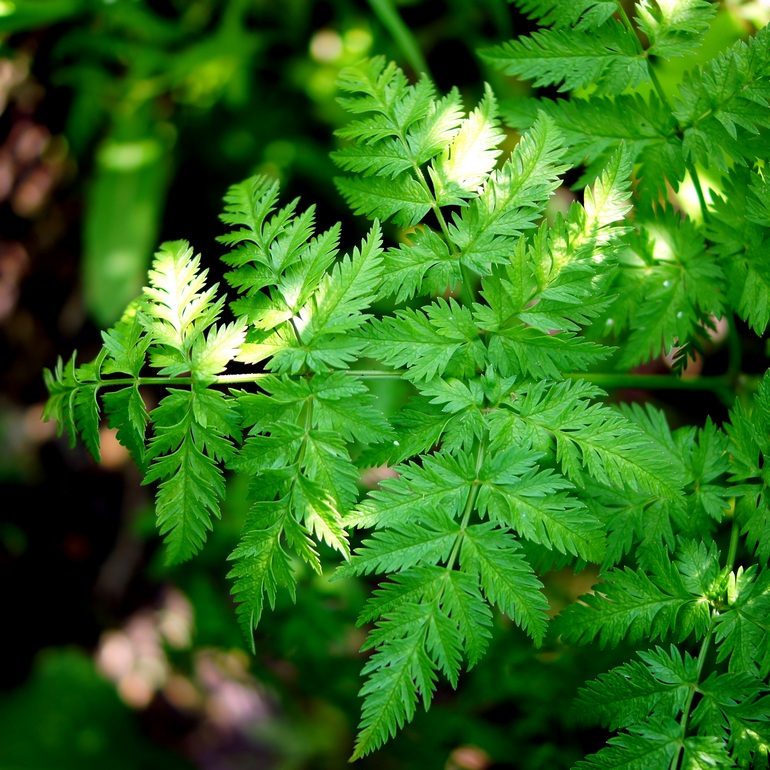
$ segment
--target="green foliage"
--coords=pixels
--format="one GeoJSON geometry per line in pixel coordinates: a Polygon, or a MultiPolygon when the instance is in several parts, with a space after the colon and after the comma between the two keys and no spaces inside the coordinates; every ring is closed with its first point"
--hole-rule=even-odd
{"type": "MultiPolygon", "coordinates": [[[[241,625],[250,642],[264,610],[284,591],[294,598],[298,561],[321,573],[334,550],[343,558],[337,576],[376,576],[380,582],[358,620],[369,628],[362,715],[354,760],[378,748],[432,701],[441,678],[456,688],[464,670],[482,664],[496,618],[506,617],[535,645],[638,646],[637,655],[587,685],[579,699],[586,712],[619,734],[578,768],[767,767],[770,543],[766,456],[770,451],[770,377],[733,403],[727,423],[673,428],[655,406],[609,404],[606,390],[634,380],[628,369],[667,353],[683,366],[720,318],[738,316],[762,334],[770,318],[767,254],[770,202],[767,184],[768,28],[685,74],[672,102],[660,86],[653,63],[698,49],[713,13],[707,2],[639,4],[637,30],[615,3],[526,2],[520,8],[549,28],[482,54],[506,73],[582,92],[568,101],[515,104],[502,111],[527,131],[509,153],[494,93],[487,86],[476,108],[466,114],[458,90],[441,97],[426,74],[413,84],[396,66],[376,57],[341,73],[342,106],[355,117],[339,131],[337,188],[356,213],[374,220],[361,245],[340,256],[340,227],[316,233],[313,208],[301,211],[296,200],[279,209],[278,185],[259,175],[229,189],[224,216],[233,323],[219,322],[226,301],[184,242],[165,244],[157,254],[145,294],[104,338],[103,352],[91,364],[61,363],[45,376],[51,396],[45,413],[97,455],[100,405],[158,491],[156,511],[170,561],[186,560],[202,547],[224,491],[223,468],[249,478],[249,510],[230,573],[241,625]],[[591,566],[600,582],[551,623],[543,578],[556,568],[591,566]],[[693,217],[661,196],[688,177],[700,192],[699,166],[725,173],[720,192],[693,217]],[[546,207],[570,163],[583,165],[582,195],[563,212],[546,219],[546,207]],[[404,379],[412,397],[392,415],[381,412],[367,383],[382,378],[404,379]],[[361,493],[360,470],[375,463],[389,466],[377,489],[361,493]],[[167,392],[148,414],[143,393],[152,386],[167,392]]],[[[742,376],[736,351],[714,391],[732,398],[742,376]]],[[[688,387],[672,374],[665,387],[688,387]]]]}

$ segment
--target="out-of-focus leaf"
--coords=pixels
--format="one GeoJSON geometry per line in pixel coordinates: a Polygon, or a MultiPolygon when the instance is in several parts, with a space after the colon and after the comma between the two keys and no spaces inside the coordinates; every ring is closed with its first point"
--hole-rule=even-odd
{"type": "Polygon", "coordinates": [[[74,17],[87,9],[92,3],[86,0],[4,0],[0,5],[0,33],[10,33],[33,29],[52,24],[74,17]]]}
{"type": "Polygon", "coordinates": [[[116,122],[111,135],[99,148],[93,177],[91,181],[85,214],[83,279],[86,308],[98,326],[106,327],[117,321],[126,305],[140,293],[154,248],[157,243],[166,190],[170,177],[173,130],[165,124],[154,124],[146,120],[116,122]]]}

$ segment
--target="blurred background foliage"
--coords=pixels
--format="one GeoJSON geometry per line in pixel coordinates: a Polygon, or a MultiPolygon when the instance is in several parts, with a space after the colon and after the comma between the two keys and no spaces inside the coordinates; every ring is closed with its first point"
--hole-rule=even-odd
{"type": "MultiPolygon", "coordinates": [[[[72,453],[39,418],[45,395],[40,371],[76,347],[85,360],[100,347],[100,333],[141,289],[151,254],[161,240],[188,238],[216,277],[221,197],[229,185],[256,172],[280,178],[286,200],[300,194],[307,205],[316,201],[322,228],[342,219],[349,244],[362,234],[366,223],[352,219],[332,183],[333,130],[343,121],[335,85],[340,68],[370,54],[385,54],[412,73],[427,67],[442,92],[457,84],[469,105],[479,97],[486,79],[503,99],[529,94],[529,87],[484,69],[474,51],[532,28],[501,0],[0,0],[0,518],[0,569],[4,638],[0,679],[0,768],[47,770],[70,768],[332,769],[346,766],[357,719],[363,632],[354,621],[372,586],[361,580],[331,580],[304,573],[296,606],[286,600],[262,620],[255,658],[245,653],[229,594],[225,563],[243,519],[243,489],[230,488],[225,516],[201,558],[170,572],[161,565],[149,490],[142,488],[125,452],[105,430],[102,463],[96,467],[81,448],[72,453]]],[[[464,677],[456,693],[443,683],[432,707],[361,767],[466,770],[565,768],[602,744],[606,735],[582,725],[569,706],[580,683],[613,664],[605,652],[565,649],[552,639],[539,652],[501,618],[485,664],[464,677]]],[[[762,2],[733,4],[724,7],[701,56],[708,58],[770,15],[762,2]]],[[[591,586],[593,573],[548,575],[545,581],[554,612],[591,586]]],[[[668,88],[680,77],[678,60],[661,77],[668,88]]],[[[383,389],[381,403],[396,404],[405,394],[383,389]]],[[[567,204],[572,193],[565,187],[555,199],[567,204]]]]}

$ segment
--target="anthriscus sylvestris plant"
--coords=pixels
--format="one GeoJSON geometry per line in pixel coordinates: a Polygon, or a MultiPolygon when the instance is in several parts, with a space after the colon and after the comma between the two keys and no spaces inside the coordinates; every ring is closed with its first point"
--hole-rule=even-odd
{"type": "Polygon", "coordinates": [[[504,613],[540,646],[549,630],[549,608],[540,577],[555,567],[595,565],[600,583],[556,618],[552,633],[558,644],[636,645],[635,657],[584,686],[580,706],[617,735],[576,767],[666,770],[723,767],[766,767],[770,734],[770,643],[769,378],[742,376],[736,318],[762,336],[770,319],[770,31],[767,27],[686,73],[674,91],[665,92],[655,72],[660,63],[699,49],[717,7],[703,0],[636,4],[633,20],[615,0],[520,0],[519,4],[543,29],[480,53],[483,59],[507,73],[564,91],[565,99],[529,99],[500,106],[490,87],[469,114],[456,90],[440,96],[426,74],[412,84],[398,67],[376,57],[341,73],[341,102],[353,119],[339,132],[337,187],[355,212],[372,221],[361,244],[340,254],[340,227],[317,233],[313,207],[280,203],[277,183],[258,176],[231,187],[225,201],[227,293],[213,284],[186,242],[165,243],[157,253],[145,293],[105,335],[102,351],[92,363],[62,362],[45,376],[51,394],[46,413],[99,457],[99,421],[106,418],[157,492],[157,521],[171,564],[189,559],[202,548],[219,512],[227,471],[249,476],[250,510],[229,569],[239,617],[248,640],[279,591],[296,591],[291,559],[299,557],[320,573],[319,542],[340,553],[339,575],[376,575],[380,582],[359,619],[368,629],[361,723],[353,759],[375,750],[431,701],[438,679],[457,685],[464,669],[483,664],[495,612],[504,613]],[[731,406],[728,422],[672,429],[661,411],[649,405],[607,403],[607,390],[622,386],[657,387],[711,389],[731,406]],[[677,370],[697,353],[722,318],[728,323],[731,355],[726,374],[693,380],[630,373],[634,366],[669,353],[677,370]],[[413,397],[390,419],[379,409],[367,383],[380,378],[405,379],[413,397]],[[544,217],[547,203],[570,167],[582,168],[578,198],[564,214],[544,217]],[[388,465],[392,475],[365,495],[358,485],[362,467],[388,465]],[[687,214],[674,194],[687,183],[696,191],[699,209],[687,214]],[[503,119],[523,133],[512,151],[503,153],[503,119]],[[151,387],[164,395],[149,413],[142,392],[151,387]],[[355,528],[365,531],[351,554],[348,537],[355,528]],[[233,322],[221,321],[228,300],[233,322]]]}

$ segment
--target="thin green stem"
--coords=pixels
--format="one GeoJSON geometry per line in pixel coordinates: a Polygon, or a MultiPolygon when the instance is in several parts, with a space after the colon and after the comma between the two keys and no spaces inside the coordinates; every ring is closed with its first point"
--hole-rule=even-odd
{"type": "Polygon", "coordinates": [[[740,528],[734,515],[733,517],[731,531],[731,536],[726,561],[726,569],[731,572],[734,566],[737,553],[737,549],[740,531],[740,528]]]}
{"type": "Polygon", "coordinates": [[[401,18],[391,0],[369,0],[369,4],[376,16],[391,36],[407,62],[416,74],[424,73],[432,79],[427,63],[418,44],[411,31],[401,18]]]}
{"type": "Polygon", "coordinates": [[[638,34],[621,3],[617,2],[618,11],[621,21],[629,30],[633,34],[637,50],[640,55],[646,58],[648,73],[653,86],[661,99],[670,109],[673,109],[669,98],[662,86],[655,72],[644,48],[639,38],[638,34]]]}
{"type": "Polygon", "coordinates": [[[144,376],[146,377],[135,377],[100,379],[94,383],[99,388],[112,386],[127,385],[190,385],[198,380],[190,376],[176,377],[144,376]]]}
{"type": "Polygon", "coordinates": [[[710,215],[707,204],[697,170],[695,166],[691,161],[685,165],[695,188],[699,203],[699,205],[704,222],[708,221],[710,215]]]}
{"type": "Polygon", "coordinates": [[[394,370],[390,371],[378,370],[360,370],[355,369],[351,370],[346,370],[345,373],[350,376],[361,377],[365,379],[402,379],[406,370],[394,370]]]}
{"type": "Polygon", "coordinates": [[[657,390],[708,390],[714,392],[721,400],[729,396],[732,403],[731,389],[733,377],[725,375],[700,377],[693,379],[683,379],[670,375],[652,375],[630,374],[600,373],[590,374],[572,373],[565,376],[575,379],[582,379],[592,382],[605,389],[630,388],[657,390]]]}
{"type": "MultiPolygon", "coordinates": [[[[121,378],[100,379],[92,383],[99,388],[115,386],[139,385],[137,386],[154,385],[170,386],[181,385],[190,385],[201,381],[191,376],[162,377],[158,376],[142,376],[134,378],[127,377],[121,378]]],[[[224,374],[211,378],[207,384],[222,385],[257,382],[274,375],[268,372],[258,372],[260,373],[237,374],[224,374]]],[[[344,370],[345,375],[367,379],[402,379],[405,370],[344,370]]]]}
{"type": "MultiPolygon", "coordinates": [[[[706,659],[710,648],[716,614],[712,609],[710,617],[708,630],[702,642],[697,662],[696,680],[691,686],[684,705],[680,721],[681,733],[681,741],[672,760],[671,770],[677,770],[690,717],[695,694],[702,677],[706,659]]],[[[726,570],[732,571],[736,559],[740,528],[735,518],[733,517],[730,541],[726,558],[726,570]]]]}
{"type": "MultiPolygon", "coordinates": [[[[413,164],[413,169],[420,184],[433,201],[431,207],[435,215],[441,230],[445,242],[451,250],[453,243],[449,231],[447,222],[439,205],[436,201],[433,193],[423,172],[415,161],[413,164]]],[[[470,307],[475,300],[474,282],[472,278],[471,271],[460,261],[460,268],[462,279],[460,291],[460,296],[463,302],[466,306],[470,307]]],[[[404,144],[407,144],[405,137],[404,144]]]]}
{"type": "Polygon", "coordinates": [[[633,34],[638,53],[644,56],[645,52],[644,49],[638,36],[636,30],[632,24],[621,2],[616,2],[618,13],[622,22],[633,34]]]}
{"type": "Polygon", "coordinates": [[[647,63],[647,67],[650,79],[658,95],[661,99],[668,107],[669,109],[673,111],[673,106],[669,98],[655,72],[648,58],[647,63]]]}
{"type": "Polygon", "coordinates": [[[476,460],[475,476],[476,476],[474,483],[469,492],[468,497],[463,512],[460,528],[460,532],[453,546],[447,562],[447,570],[452,570],[456,562],[465,532],[470,520],[471,514],[475,508],[480,490],[480,485],[479,474],[485,458],[485,449],[483,440],[479,442],[476,460]]]}
{"type": "MultiPolygon", "coordinates": [[[[451,246],[451,240],[447,223],[440,206],[436,200],[435,195],[428,182],[423,171],[415,160],[412,160],[412,167],[418,182],[422,187],[431,199],[431,208],[437,220],[446,243],[451,246]]],[[[402,141],[405,147],[409,147],[406,136],[402,135],[402,141]]]]}
{"type": "Polygon", "coordinates": [[[697,687],[701,680],[702,673],[709,650],[713,632],[714,617],[712,613],[708,630],[702,642],[697,662],[697,666],[696,681],[691,686],[684,705],[680,721],[681,735],[681,739],[670,766],[671,770],[677,770],[684,745],[685,738],[693,702],[697,687]]]}

